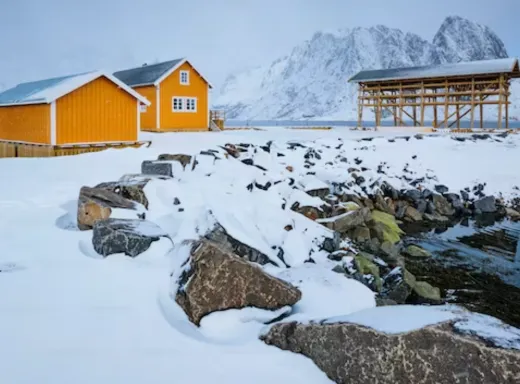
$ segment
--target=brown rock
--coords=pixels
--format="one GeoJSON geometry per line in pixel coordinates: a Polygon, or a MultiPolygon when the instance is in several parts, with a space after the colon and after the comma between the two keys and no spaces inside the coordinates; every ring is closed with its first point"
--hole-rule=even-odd
{"type": "Polygon", "coordinates": [[[374,209],[374,205],[371,199],[367,197],[364,197],[363,199],[363,203],[365,207],[370,208],[368,209],[372,210],[374,209]]]}
{"type": "Polygon", "coordinates": [[[295,211],[314,221],[318,219],[323,218],[325,217],[324,213],[317,208],[316,207],[308,206],[304,206],[302,207],[297,207],[295,211]]]}
{"type": "Polygon", "coordinates": [[[446,198],[441,195],[437,194],[433,194],[432,196],[434,207],[438,214],[445,216],[451,216],[455,214],[455,211],[452,206],[448,201],[446,198]]]}
{"type": "Polygon", "coordinates": [[[254,307],[270,310],[275,310],[289,305],[293,305],[301,299],[301,292],[295,287],[266,273],[259,267],[242,259],[216,243],[204,239],[192,252],[189,271],[181,277],[181,282],[188,282],[176,293],[176,301],[183,309],[194,324],[199,325],[202,318],[206,315],[216,311],[254,307]]]}
{"type": "Polygon", "coordinates": [[[181,154],[163,154],[159,155],[157,160],[162,161],[178,161],[183,167],[184,168],[189,164],[190,164],[192,157],[191,155],[181,154]]]}
{"type": "Polygon", "coordinates": [[[288,165],[287,167],[286,165],[286,170],[290,172],[293,172],[294,170],[294,168],[292,166],[288,165]]]}
{"type": "Polygon", "coordinates": [[[405,214],[405,218],[407,218],[409,220],[414,222],[421,221],[423,217],[421,213],[416,209],[410,206],[407,206],[406,209],[405,214]]]}
{"type": "MultiPolygon", "coordinates": [[[[520,379],[520,352],[516,350],[508,350],[491,347],[481,340],[459,332],[452,323],[439,324],[400,334],[386,334],[364,326],[348,323],[319,324],[313,323],[305,325],[292,322],[275,324],[267,334],[261,337],[265,343],[286,350],[302,354],[308,357],[336,383],[377,384],[447,384],[456,383],[465,384],[518,383],[520,379]]],[[[389,321],[399,321],[399,319],[389,319],[389,321]]]]}
{"type": "Polygon", "coordinates": [[[120,195],[107,189],[97,188],[91,188],[85,186],[81,188],[78,201],[77,223],[80,230],[85,230],[92,229],[94,225],[97,221],[109,218],[113,208],[132,209],[136,209],[136,203],[123,197],[120,195]]]}
{"type": "Polygon", "coordinates": [[[362,208],[357,210],[351,211],[341,215],[332,217],[324,219],[318,219],[317,222],[321,223],[330,229],[338,232],[343,234],[348,232],[350,230],[362,225],[370,219],[370,210],[367,208],[362,208]]]}

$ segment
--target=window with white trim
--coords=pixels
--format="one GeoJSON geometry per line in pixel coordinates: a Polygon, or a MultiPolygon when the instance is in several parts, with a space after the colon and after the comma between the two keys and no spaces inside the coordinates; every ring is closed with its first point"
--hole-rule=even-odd
{"type": "Polygon", "coordinates": [[[172,99],[172,111],[175,112],[196,112],[197,110],[197,98],[191,97],[186,97],[174,96],[172,99]]]}
{"type": "Polygon", "coordinates": [[[184,71],[180,71],[180,84],[185,85],[189,85],[189,71],[183,70],[184,71]]]}

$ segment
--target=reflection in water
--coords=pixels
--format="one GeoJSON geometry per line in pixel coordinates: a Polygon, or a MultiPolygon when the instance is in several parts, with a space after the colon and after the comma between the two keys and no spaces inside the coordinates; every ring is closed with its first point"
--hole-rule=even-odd
{"type": "Polygon", "coordinates": [[[420,242],[422,246],[436,254],[436,259],[450,266],[464,266],[492,274],[496,274],[507,283],[520,287],[520,223],[516,223],[506,220],[495,224],[484,217],[476,221],[470,221],[462,222],[447,230],[429,232],[420,242]]]}

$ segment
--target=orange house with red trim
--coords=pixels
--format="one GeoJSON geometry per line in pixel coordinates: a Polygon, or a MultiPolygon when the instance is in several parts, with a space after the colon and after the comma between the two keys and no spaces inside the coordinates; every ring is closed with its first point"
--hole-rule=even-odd
{"type": "Polygon", "coordinates": [[[98,71],[20,84],[15,87],[0,93],[0,141],[53,146],[82,145],[108,143],[135,143],[139,140],[141,106],[151,103],[144,97],[111,75],[98,71]]]}
{"type": "Polygon", "coordinates": [[[209,92],[212,86],[190,62],[184,58],[115,72],[114,76],[138,92],[151,102],[151,106],[143,106],[141,110],[141,129],[151,131],[206,131],[210,128],[209,97],[209,92]]]}

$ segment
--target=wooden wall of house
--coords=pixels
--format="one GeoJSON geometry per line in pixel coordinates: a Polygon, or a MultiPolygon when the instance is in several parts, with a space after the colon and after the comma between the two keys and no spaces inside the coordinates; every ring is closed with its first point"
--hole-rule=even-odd
{"type": "Polygon", "coordinates": [[[66,95],[56,101],[56,145],[71,144],[115,142],[133,142],[138,140],[138,102],[135,97],[120,88],[106,77],[101,77],[66,95]]]}
{"type": "Polygon", "coordinates": [[[141,130],[155,130],[157,127],[157,102],[156,98],[157,94],[157,90],[155,86],[136,87],[134,90],[149,100],[151,104],[150,106],[146,106],[146,111],[140,113],[141,123],[141,130]]]}
{"type": "Polygon", "coordinates": [[[45,144],[50,144],[51,135],[50,132],[50,105],[46,104],[36,104],[32,105],[5,106],[0,107],[0,140],[45,144]]]}
{"type": "Polygon", "coordinates": [[[208,84],[194,69],[189,63],[185,63],[160,83],[160,131],[191,131],[202,130],[207,131],[209,127],[208,92],[208,84]],[[197,111],[193,112],[189,111],[173,112],[172,98],[176,96],[185,97],[197,97],[197,111]],[[182,85],[180,81],[180,72],[185,70],[189,71],[189,85],[182,85]]]}

